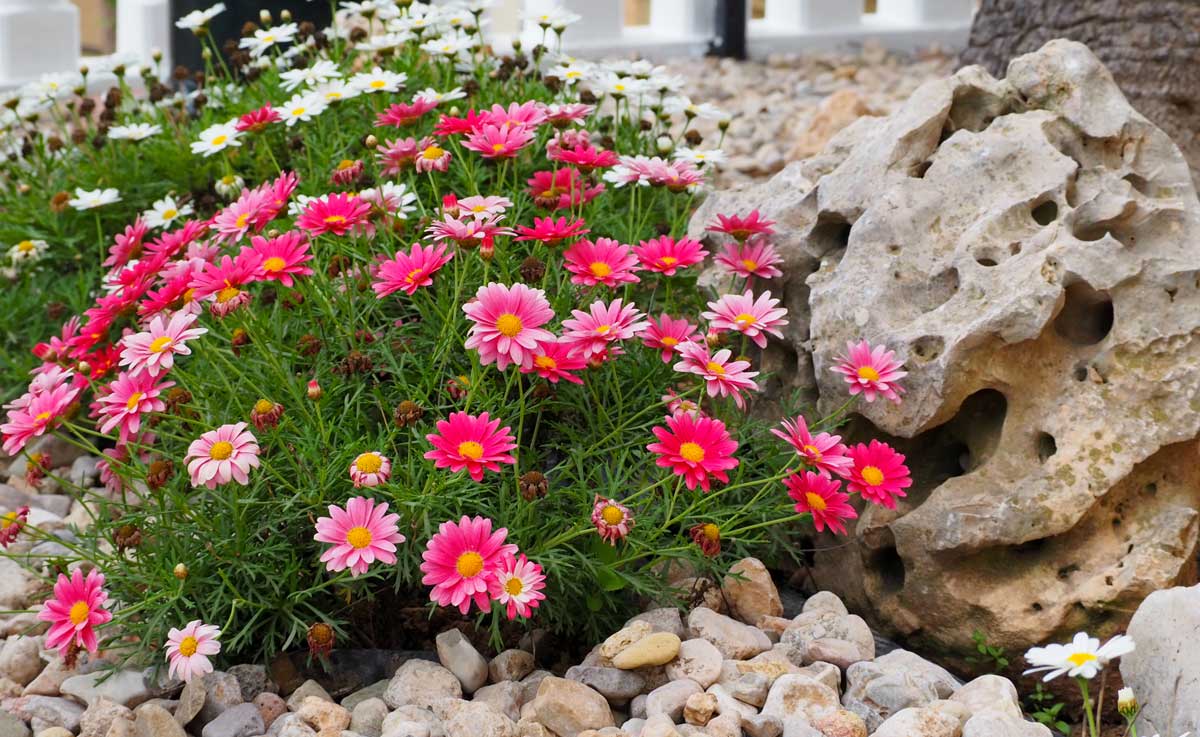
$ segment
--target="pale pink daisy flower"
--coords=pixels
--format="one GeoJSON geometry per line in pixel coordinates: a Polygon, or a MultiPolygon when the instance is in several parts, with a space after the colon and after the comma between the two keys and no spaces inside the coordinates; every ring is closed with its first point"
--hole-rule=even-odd
{"type": "Polygon", "coordinates": [[[493,599],[505,607],[507,618],[511,620],[519,617],[528,618],[546,597],[542,591],[545,587],[545,576],[541,566],[527,559],[524,553],[515,558],[509,557],[497,568],[490,593],[493,599]]]}
{"type": "Polygon", "coordinates": [[[686,413],[696,417],[706,416],[699,403],[692,399],[678,395],[674,389],[669,389],[667,394],[662,396],[661,401],[666,404],[670,414],[686,413]]]}
{"type": "Polygon", "coordinates": [[[742,243],[727,243],[720,253],[714,256],[714,263],[730,273],[749,279],[756,276],[765,279],[770,279],[782,275],[782,271],[776,266],[784,261],[777,253],[774,247],[764,238],[758,238],[742,243]]]}
{"type": "Polygon", "coordinates": [[[697,327],[684,318],[676,319],[665,313],[656,318],[650,316],[648,326],[640,334],[646,347],[657,349],[661,351],[661,358],[664,363],[670,363],[681,344],[699,340],[703,337],[697,332],[697,327]]]}
{"type": "Polygon", "coordinates": [[[119,365],[128,366],[132,372],[146,372],[153,378],[172,369],[175,355],[190,355],[191,351],[185,343],[208,332],[206,328],[193,326],[196,320],[195,313],[179,311],[165,319],[162,314],[156,315],[151,321],[147,330],[126,336],[122,341],[123,348],[119,365]]]}
{"type": "Polygon", "coordinates": [[[257,189],[253,190],[244,189],[238,199],[218,213],[213,219],[213,226],[217,232],[219,240],[236,242],[252,230],[260,231],[275,214],[274,199],[271,193],[257,189]]]}
{"type": "Polygon", "coordinates": [[[842,443],[840,436],[824,432],[814,435],[809,431],[805,418],[798,414],[793,421],[785,419],[781,423],[784,429],[771,429],[772,434],[784,440],[794,448],[804,461],[828,477],[831,473],[846,477],[855,464],[848,454],[847,446],[842,443]]]}
{"type": "Polygon", "coordinates": [[[322,554],[320,560],[325,563],[328,571],[339,572],[348,568],[353,578],[366,572],[369,566],[376,561],[388,565],[396,563],[396,545],[405,542],[405,536],[398,532],[398,514],[387,514],[389,505],[362,497],[354,497],[348,500],[344,509],[333,504],[328,507],[330,516],[317,518],[314,540],[334,545],[322,554]]]}
{"type": "Polygon", "coordinates": [[[895,353],[882,345],[873,348],[865,339],[856,344],[847,342],[847,355],[834,357],[838,364],[830,369],[844,376],[846,383],[850,384],[849,393],[853,396],[861,393],[868,402],[873,402],[878,394],[896,403],[902,402],[900,396],[905,390],[897,383],[908,374],[901,370],[902,362],[895,360],[895,353]]]}
{"type": "Polygon", "coordinates": [[[482,481],[484,470],[498,471],[501,463],[512,464],[517,461],[508,451],[517,447],[509,427],[500,428],[501,420],[490,418],[487,412],[475,417],[465,412],[455,412],[448,419],[436,422],[437,433],[426,434],[426,440],[432,444],[434,449],[425,453],[424,458],[435,461],[436,468],[449,467],[453,473],[466,468],[474,481],[482,481]]]}
{"type": "Polygon", "coordinates": [[[216,626],[204,624],[199,620],[193,620],[182,629],[171,628],[168,633],[166,651],[169,664],[168,677],[177,678],[186,683],[212,672],[213,668],[208,656],[217,655],[221,649],[219,639],[221,632],[216,626]]]}
{"type": "Polygon", "coordinates": [[[60,573],[53,589],[53,596],[43,604],[37,615],[38,620],[49,622],[50,626],[45,636],[44,646],[48,649],[57,649],[62,657],[67,657],[73,648],[81,647],[94,655],[98,650],[98,641],[95,628],[110,621],[113,615],[105,607],[109,595],[103,589],[106,577],[96,569],[92,569],[85,578],[81,570],[77,567],[69,577],[60,573]]]}
{"type": "Polygon", "coordinates": [[[717,301],[707,303],[711,311],[702,312],[701,316],[710,322],[713,329],[719,332],[732,331],[740,332],[748,337],[760,348],[765,348],[767,343],[766,333],[782,339],[782,333],[777,329],[788,324],[787,320],[783,319],[787,312],[786,308],[777,307],[779,299],[772,299],[769,291],[763,293],[756,299],[751,291],[747,290],[741,295],[727,294],[720,297],[717,301]]]}
{"type": "Polygon", "coordinates": [[[507,209],[513,206],[513,202],[508,198],[500,196],[485,196],[475,195],[459,200],[457,204],[461,215],[469,215],[476,218],[482,218],[503,215],[507,209]]]}
{"type": "Polygon", "coordinates": [[[682,345],[679,349],[682,359],[673,366],[674,370],[699,375],[705,379],[708,396],[731,396],[739,408],[744,408],[745,403],[741,393],[745,390],[758,391],[758,385],[751,379],[759,373],[747,370],[750,366],[750,361],[731,360],[731,351],[725,348],[713,354],[704,342],[695,342],[682,345]]]}
{"type": "Polygon", "coordinates": [[[555,340],[553,334],[539,327],[555,316],[542,290],[532,288],[520,283],[509,286],[492,282],[479,288],[474,299],[461,307],[473,323],[464,347],[478,350],[481,364],[486,365],[495,363],[501,371],[514,364],[521,368],[530,368],[538,342],[555,340]]]}
{"type": "Polygon", "coordinates": [[[11,455],[19,453],[31,439],[40,436],[57,425],[77,398],[80,389],[69,384],[62,383],[46,391],[31,395],[27,394],[20,399],[21,403],[18,407],[15,402],[7,406],[7,422],[0,425],[0,435],[3,439],[3,451],[11,455]]]}
{"type": "Polygon", "coordinates": [[[391,467],[391,461],[379,452],[372,451],[359,454],[350,465],[349,472],[355,488],[376,486],[387,482],[390,477],[391,467]]]}
{"type": "Polygon", "coordinates": [[[239,422],[235,424],[227,424],[203,434],[190,444],[185,459],[193,486],[205,486],[211,490],[234,479],[243,486],[249,483],[249,469],[259,467],[259,447],[253,434],[245,430],[247,423],[239,422]]]}
{"type": "Polygon", "coordinates": [[[607,499],[596,495],[591,516],[592,522],[602,539],[614,547],[618,541],[627,537],[634,524],[635,520],[629,508],[612,499],[607,499]]]}
{"type": "Polygon", "coordinates": [[[139,431],[143,414],[150,412],[162,412],[166,406],[160,395],[175,384],[171,382],[156,383],[155,376],[145,373],[130,374],[122,371],[115,380],[108,385],[106,393],[97,399],[100,417],[104,418],[99,429],[106,433],[119,427],[119,436],[122,442],[127,442],[130,436],[139,431]]]}
{"type": "Polygon", "coordinates": [[[474,603],[482,612],[490,609],[490,592],[497,574],[506,559],[518,553],[517,545],[504,543],[508,531],[504,528],[492,531],[492,520],[478,516],[473,518],[463,516],[458,523],[451,521],[443,522],[423,553],[420,570],[425,573],[421,583],[434,586],[429,598],[441,606],[455,606],[466,615],[474,603]]]}
{"type": "Polygon", "coordinates": [[[631,303],[626,305],[618,298],[607,304],[600,299],[590,305],[588,311],[572,310],[573,317],[563,321],[564,334],[560,341],[574,345],[587,358],[603,353],[610,343],[631,338],[649,325],[640,311],[631,303]]]}
{"type": "Polygon", "coordinates": [[[564,251],[563,255],[564,267],[572,274],[571,283],[592,286],[600,284],[613,288],[623,283],[636,283],[641,280],[634,273],[637,267],[638,261],[631,251],[630,247],[612,239],[600,237],[595,240],[581,239],[564,251]]]}

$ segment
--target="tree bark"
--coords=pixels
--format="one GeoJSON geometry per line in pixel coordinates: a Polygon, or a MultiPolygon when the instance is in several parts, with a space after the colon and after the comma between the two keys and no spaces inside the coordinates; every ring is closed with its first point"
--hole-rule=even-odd
{"type": "Polygon", "coordinates": [[[982,0],[971,30],[968,46],[961,55],[962,64],[981,64],[995,76],[1002,76],[1010,59],[1035,50],[1051,39],[1063,37],[1085,43],[1106,65],[1133,106],[1172,137],[1188,159],[1195,181],[1200,182],[1200,0],[982,0]]]}

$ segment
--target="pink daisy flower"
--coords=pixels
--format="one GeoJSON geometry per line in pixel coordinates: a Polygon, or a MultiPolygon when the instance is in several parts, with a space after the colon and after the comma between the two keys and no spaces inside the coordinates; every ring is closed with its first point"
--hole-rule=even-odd
{"type": "Polygon", "coordinates": [[[531,100],[521,103],[513,102],[509,104],[507,108],[499,104],[493,104],[491,110],[482,112],[480,120],[498,127],[523,128],[535,128],[546,120],[546,111],[543,103],[531,100]]]}
{"type": "Polygon", "coordinates": [[[499,471],[500,463],[513,464],[516,459],[506,451],[517,447],[509,427],[500,428],[501,420],[491,419],[486,411],[477,417],[465,412],[457,412],[436,423],[436,433],[426,435],[426,440],[432,444],[434,449],[425,453],[424,458],[435,461],[436,468],[449,467],[453,473],[465,468],[475,482],[482,481],[484,470],[499,471]]]}
{"type": "Polygon", "coordinates": [[[532,143],[534,139],[533,133],[522,126],[512,127],[506,127],[486,124],[482,128],[471,133],[463,143],[463,147],[480,153],[485,159],[506,158],[516,157],[520,150],[532,143]]]}
{"type": "Polygon", "coordinates": [[[365,222],[370,212],[370,203],[363,200],[356,195],[344,193],[334,193],[310,200],[301,215],[296,221],[296,225],[315,236],[330,233],[341,236],[365,222]]]}
{"type": "Polygon", "coordinates": [[[633,249],[645,270],[661,273],[666,276],[673,276],[677,270],[701,262],[708,253],[699,242],[693,239],[684,238],[677,241],[668,235],[642,242],[633,249]]]}
{"type": "Polygon", "coordinates": [[[612,167],[618,163],[618,155],[612,151],[595,147],[589,144],[582,144],[571,147],[559,149],[552,159],[573,166],[586,173],[596,169],[612,167]]]}
{"type": "Polygon", "coordinates": [[[260,189],[250,190],[244,188],[238,199],[218,213],[213,219],[213,226],[217,232],[219,240],[236,242],[245,236],[251,229],[259,232],[277,213],[272,195],[260,189]]]}
{"type": "Polygon", "coordinates": [[[563,321],[563,327],[566,331],[563,336],[562,341],[573,346],[587,359],[604,352],[610,343],[631,338],[650,324],[642,319],[643,315],[632,303],[625,305],[619,297],[606,305],[601,299],[591,304],[588,312],[572,310],[573,317],[563,321]]]}
{"type": "Polygon", "coordinates": [[[437,107],[437,101],[417,96],[412,103],[394,103],[385,111],[377,114],[376,118],[375,127],[393,126],[399,128],[418,122],[425,114],[437,107]]]}
{"type": "Polygon", "coordinates": [[[426,231],[435,241],[453,240],[461,246],[469,248],[479,246],[491,248],[496,237],[513,235],[513,231],[509,228],[501,226],[499,217],[475,218],[460,220],[449,214],[444,214],[442,221],[434,222],[426,231]]]}
{"type": "Polygon", "coordinates": [[[515,229],[519,235],[513,240],[517,242],[526,241],[539,241],[544,243],[548,246],[553,246],[568,238],[577,238],[591,231],[585,227],[585,221],[581,218],[572,221],[565,217],[561,217],[556,220],[552,217],[541,218],[535,217],[533,227],[519,226],[515,229]]]}
{"type": "Polygon", "coordinates": [[[251,237],[252,249],[259,261],[259,269],[263,279],[279,281],[285,287],[292,287],[294,283],[293,276],[308,276],[314,273],[312,269],[304,264],[312,260],[313,256],[309,251],[309,244],[306,235],[300,231],[292,230],[270,239],[257,236],[251,237]]]}
{"type": "Polygon", "coordinates": [[[659,455],[655,463],[662,467],[671,468],[674,474],[683,476],[688,489],[694,489],[698,485],[706,492],[710,491],[710,476],[722,482],[728,482],[726,471],[737,466],[740,462],[731,456],[739,444],[731,438],[723,422],[705,417],[694,417],[688,413],[666,416],[667,428],[659,426],[652,429],[659,442],[648,444],[647,449],[659,455]]]}
{"type": "Polygon", "coordinates": [[[707,226],[707,231],[723,233],[729,235],[739,242],[744,242],[752,236],[769,236],[775,232],[771,227],[776,222],[761,218],[759,211],[755,209],[745,217],[734,215],[716,215],[718,221],[707,226]]]}
{"type": "Polygon", "coordinates": [[[109,266],[115,269],[122,267],[130,261],[139,257],[142,252],[144,239],[148,232],[149,228],[139,216],[132,224],[125,227],[123,233],[115,236],[115,242],[109,251],[109,257],[102,262],[102,266],[109,266]]]}
{"type": "Polygon", "coordinates": [[[726,244],[721,252],[714,256],[714,262],[725,271],[749,279],[756,276],[765,279],[769,279],[780,276],[783,272],[776,266],[784,261],[777,253],[774,247],[764,239],[755,239],[744,243],[735,242],[726,244]]]}
{"type": "Polygon", "coordinates": [[[0,516],[0,547],[6,548],[16,540],[27,521],[30,510],[29,506],[23,506],[0,516]]]}
{"type": "Polygon", "coordinates": [[[133,373],[145,372],[153,378],[172,369],[174,355],[190,355],[191,351],[185,343],[208,332],[204,327],[193,327],[197,315],[180,310],[166,319],[161,314],[154,317],[146,331],[129,335],[123,338],[120,365],[129,367],[133,373]]]}
{"type": "Polygon", "coordinates": [[[508,533],[504,527],[493,532],[491,519],[480,517],[469,518],[464,515],[457,524],[452,521],[443,522],[423,553],[420,570],[425,573],[421,583],[434,586],[429,598],[441,606],[456,606],[465,616],[473,603],[482,611],[490,608],[489,594],[495,579],[506,559],[519,553],[516,545],[503,543],[508,533]]]}
{"type": "Polygon", "coordinates": [[[667,405],[668,412],[673,415],[682,412],[692,415],[694,417],[703,417],[705,415],[699,403],[692,399],[681,396],[673,389],[669,389],[667,394],[662,396],[661,401],[667,405]]]}
{"type": "Polygon", "coordinates": [[[133,374],[122,371],[115,380],[108,385],[106,394],[97,398],[100,417],[104,418],[100,426],[101,431],[107,433],[119,427],[119,436],[122,442],[128,442],[130,436],[140,430],[142,414],[163,411],[166,406],[160,395],[175,384],[169,381],[159,384],[155,376],[144,372],[133,374]]]}
{"type": "Polygon", "coordinates": [[[846,383],[850,384],[849,394],[853,396],[861,393],[868,402],[873,402],[878,394],[896,403],[901,403],[900,395],[905,391],[897,382],[906,376],[907,372],[900,370],[903,364],[895,359],[895,353],[882,345],[872,348],[865,339],[856,344],[847,342],[847,355],[834,357],[838,364],[830,369],[844,376],[846,383]]]}
{"type": "MultiPolygon", "coordinates": [[[[419,145],[415,139],[410,137],[396,141],[389,140],[377,146],[378,155],[377,159],[382,168],[381,174],[385,176],[394,176],[402,173],[408,166],[413,165],[416,158],[423,149],[433,145],[432,141],[424,146],[419,145]]],[[[445,155],[447,164],[449,162],[448,153],[439,148],[439,152],[432,156],[435,161],[445,155]]],[[[424,139],[421,143],[425,143],[424,139]]]]}
{"type": "Polygon", "coordinates": [[[482,365],[495,363],[500,370],[505,370],[510,363],[527,369],[532,364],[534,351],[539,342],[555,340],[553,334],[539,327],[555,316],[542,290],[532,288],[520,283],[508,286],[492,282],[479,288],[473,301],[461,307],[473,323],[465,344],[465,348],[478,350],[482,365]]]}
{"type": "Polygon", "coordinates": [[[772,434],[788,442],[805,461],[827,477],[832,473],[845,477],[853,465],[853,460],[846,455],[848,449],[841,442],[841,436],[823,432],[815,436],[810,433],[805,418],[798,414],[793,421],[785,419],[781,423],[784,429],[771,429],[772,434]]]}
{"type": "Polygon", "coordinates": [[[353,578],[366,572],[369,566],[376,561],[388,565],[396,563],[396,545],[405,542],[405,536],[398,532],[398,514],[387,514],[389,505],[362,497],[353,497],[348,500],[344,509],[334,505],[327,507],[331,516],[317,518],[314,540],[334,545],[322,554],[320,560],[325,563],[328,571],[338,572],[349,569],[353,578]]]}
{"type": "Polygon", "coordinates": [[[701,340],[703,336],[697,332],[697,327],[684,318],[676,319],[664,313],[656,319],[650,316],[647,327],[640,333],[644,346],[661,350],[661,358],[664,363],[670,363],[681,344],[701,340]]]}
{"type": "Polygon", "coordinates": [[[542,591],[545,587],[545,577],[541,566],[527,559],[523,553],[515,558],[507,557],[497,568],[492,583],[490,593],[491,597],[505,607],[507,618],[511,620],[519,616],[527,619],[546,597],[542,591]]]}
{"type": "Polygon", "coordinates": [[[426,137],[417,144],[417,150],[412,159],[415,168],[420,174],[434,171],[447,172],[452,156],[450,152],[444,148],[432,137],[426,137]]]}
{"type": "Polygon", "coordinates": [[[379,267],[376,280],[371,286],[379,299],[399,291],[412,295],[418,288],[430,286],[432,282],[432,276],[454,257],[454,252],[448,250],[445,243],[427,246],[414,243],[409,252],[398,251],[393,259],[383,261],[379,267]]]}
{"type": "Polygon", "coordinates": [[[723,349],[712,354],[705,342],[693,342],[680,345],[678,350],[683,358],[673,366],[674,370],[699,375],[705,379],[708,396],[731,396],[739,408],[744,408],[745,404],[742,394],[743,390],[758,391],[758,385],[752,380],[759,372],[745,370],[751,365],[749,361],[731,360],[731,350],[723,349]]]}
{"type": "Polygon", "coordinates": [[[908,494],[903,490],[912,485],[909,469],[905,464],[905,456],[897,452],[887,444],[876,440],[871,440],[870,444],[860,444],[849,447],[847,453],[854,465],[847,476],[849,491],[858,493],[868,500],[889,509],[896,509],[896,497],[904,497],[908,494]]]}
{"type": "Polygon", "coordinates": [[[378,452],[371,451],[359,454],[349,466],[349,473],[355,488],[368,487],[373,487],[387,482],[390,477],[391,463],[389,459],[378,452]]]}
{"type": "Polygon", "coordinates": [[[222,633],[216,626],[203,624],[200,620],[192,620],[183,629],[171,628],[168,633],[166,648],[166,654],[169,665],[168,676],[187,682],[214,671],[208,656],[218,655],[222,647],[218,639],[222,633]]]}
{"type": "Polygon", "coordinates": [[[257,253],[250,251],[242,251],[235,260],[225,255],[219,263],[206,263],[201,272],[192,277],[190,285],[193,299],[202,300],[211,297],[209,308],[214,316],[223,317],[249,302],[252,294],[240,288],[257,280],[260,266],[257,253]]]}
{"type": "Polygon", "coordinates": [[[756,300],[751,290],[747,290],[742,295],[732,294],[723,295],[715,302],[708,302],[709,311],[702,312],[701,316],[710,322],[712,328],[718,332],[733,331],[740,332],[748,337],[760,348],[765,348],[767,343],[765,332],[782,339],[782,333],[777,329],[789,323],[784,318],[788,310],[778,307],[779,299],[772,299],[769,291],[762,293],[756,300]]]}
{"type": "Polygon", "coordinates": [[[514,203],[508,198],[500,196],[486,196],[476,195],[457,200],[456,206],[461,216],[468,215],[477,218],[485,218],[503,215],[514,203]]]}
{"type": "Polygon", "coordinates": [[[578,384],[583,384],[583,379],[570,372],[586,368],[587,360],[575,353],[571,345],[555,340],[540,342],[534,352],[531,367],[520,369],[522,373],[535,373],[552,383],[556,383],[561,379],[578,384]]]}
{"type": "Polygon", "coordinates": [[[527,181],[530,195],[538,207],[549,209],[566,209],[590,202],[606,189],[603,184],[591,185],[579,170],[572,167],[562,167],[552,171],[548,170],[536,171],[527,181]]]}
{"type": "Polygon", "coordinates": [[[57,649],[64,658],[75,648],[81,647],[93,654],[98,651],[98,641],[95,628],[112,620],[112,613],[104,608],[109,595],[103,589],[105,576],[94,568],[84,577],[81,569],[76,568],[69,577],[60,573],[53,589],[53,596],[43,604],[36,618],[50,623],[50,627],[46,634],[44,646],[48,649],[57,649]]]}
{"type": "Polygon", "coordinates": [[[811,513],[815,529],[820,532],[827,528],[838,534],[846,534],[844,520],[857,518],[857,513],[848,502],[850,496],[840,491],[841,482],[810,471],[802,471],[788,475],[784,480],[790,498],[796,502],[795,509],[797,513],[811,513]]]}
{"type": "Polygon", "coordinates": [[[582,239],[563,252],[564,266],[572,275],[571,283],[592,286],[599,284],[611,287],[624,283],[636,283],[641,280],[634,274],[639,260],[631,252],[630,247],[610,238],[599,238],[594,241],[582,239]]]}
{"type": "Polygon", "coordinates": [[[253,434],[245,429],[247,423],[239,422],[235,424],[227,424],[203,434],[189,445],[185,460],[194,487],[203,485],[212,490],[235,479],[242,486],[249,483],[249,469],[259,467],[259,447],[253,434]]]}
{"type": "Polygon", "coordinates": [[[636,523],[630,509],[613,499],[606,499],[596,495],[591,516],[592,522],[602,539],[611,545],[615,546],[617,541],[625,539],[636,523]]]}
{"type": "Polygon", "coordinates": [[[556,127],[562,127],[583,120],[594,112],[595,106],[582,103],[555,103],[545,106],[545,113],[547,122],[556,127]]]}
{"type": "Polygon", "coordinates": [[[0,434],[3,438],[3,449],[6,454],[15,455],[20,452],[31,439],[42,435],[55,426],[75,401],[80,389],[69,384],[64,383],[35,395],[24,395],[21,406],[8,405],[7,422],[0,426],[0,434]]]}

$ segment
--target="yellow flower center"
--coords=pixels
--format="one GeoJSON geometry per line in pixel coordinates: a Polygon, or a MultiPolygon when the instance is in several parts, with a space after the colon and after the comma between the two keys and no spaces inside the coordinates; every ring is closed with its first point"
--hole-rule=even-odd
{"type": "Polygon", "coordinates": [[[346,222],[346,217],[339,215],[329,215],[324,218],[324,223],[329,224],[337,224],[346,222]]]}
{"type": "Polygon", "coordinates": [[[348,159],[342,159],[336,167],[337,170],[342,171],[352,168],[356,161],[348,159]]]}
{"type": "Polygon", "coordinates": [[[720,364],[710,360],[706,365],[706,370],[710,373],[720,376],[726,374],[724,367],[720,364]]]}
{"type": "Polygon", "coordinates": [[[877,466],[869,465],[862,469],[861,476],[866,483],[872,486],[877,486],[883,483],[885,477],[882,471],[877,466]]]}
{"type": "Polygon", "coordinates": [[[876,369],[870,366],[862,366],[857,371],[857,377],[870,381],[877,381],[880,379],[880,375],[876,369]]]}
{"type": "Polygon", "coordinates": [[[519,317],[511,313],[505,313],[500,315],[496,322],[496,329],[503,335],[510,338],[514,337],[522,331],[523,325],[519,317]]]}
{"type": "Polygon", "coordinates": [[[461,554],[456,561],[456,570],[461,577],[466,578],[472,578],[479,575],[482,571],[484,567],[484,561],[481,555],[474,551],[468,551],[461,554]]]}
{"type": "Polygon", "coordinates": [[[742,313],[736,316],[735,321],[739,326],[746,327],[752,325],[756,322],[757,318],[753,315],[748,313],[742,313]]]}
{"type": "Polygon", "coordinates": [[[198,646],[198,642],[195,637],[188,636],[181,641],[178,647],[178,653],[184,657],[190,657],[196,653],[198,646]]]}
{"type": "Polygon", "coordinates": [[[758,268],[758,263],[751,259],[742,259],[741,262],[742,264],[747,270],[752,271],[758,268]]]}
{"type": "Polygon", "coordinates": [[[356,549],[362,549],[367,547],[372,543],[373,537],[371,533],[367,528],[360,526],[356,526],[347,532],[346,540],[349,545],[356,549]]]}
{"type": "Polygon", "coordinates": [[[1098,660],[1097,656],[1091,653],[1080,652],[1078,653],[1074,653],[1067,657],[1067,661],[1071,663],[1076,667],[1080,667],[1090,662],[1098,660]]]}
{"type": "Polygon", "coordinates": [[[670,266],[678,263],[678,259],[676,257],[668,256],[664,256],[660,258],[660,262],[665,265],[670,266]]]}
{"type": "Polygon", "coordinates": [[[485,212],[487,208],[481,204],[475,204],[471,209],[472,212],[477,213],[485,212]]]}
{"type": "Polygon", "coordinates": [[[12,511],[0,516],[0,529],[6,529],[15,524],[18,518],[17,512],[12,511]]]}
{"type": "Polygon", "coordinates": [[[613,271],[609,264],[602,262],[594,262],[589,265],[590,272],[596,277],[601,278],[611,275],[613,271]]]}
{"type": "Polygon", "coordinates": [[[539,367],[539,368],[553,370],[557,368],[557,363],[553,358],[543,355],[541,356],[537,356],[534,360],[535,365],[539,367]]]}
{"type": "Polygon", "coordinates": [[[814,461],[820,461],[822,458],[822,454],[816,446],[812,445],[804,445],[803,449],[810,459],[814,461]]]}
{"type": "Polygon", "coordinates": [[[515,597],[522,594],[524,588],[523,583],[519,577],[514,576],[507,580],[504,585],[505,592],[511,596],[515,597]]]}
{"type": "Polygon", "coordinates": [[[611,325],[607,324],[599,325],[595,330],[595,332],[600,335],[606,335],[611,329],[611,325]]]}
{"type": "Polygon", "coordinates": [[[254,411],[260,414],[264,414],[273,410],[275,406],[273,402],[264,398],[257,401],[254,406],[254,411]]]}
{"type": "Polygon", "coordinates": [[[505,144],[501,143],[496,143],[492,145],[493,151],[497,153],[501,151],[505,148],[505,144]]]}
{"type": "Polygon", "coordinates": [[[828,505],[825,499],[821,496],[813,492],[805,492],[806,500],[811,510],[816,511],[825,511],[828,505]]]}
{"type": "Polygon", "coordinates": [[[132,411],[136,409],[144,394],[140,392],[133,392],[127,400],[126,407],[127,411],[132,411]]]}
{"type": "Polygon", "coordinates": [[[670,336],[666,336],[661,339],[661,344],[668,347],[672,347],[678,345],[679,343],[678,339],[670,336]]]}
{"type": "Polygon", "coordinates": [[[40,423],[44,422],[51,417],[51,412],[47,411],[44,411],[35,416],[35,420],[40,423]]]}
{"type": "Polygon", "coordinates": [[[275,42],[275,36],[269,34],[267,35],[263,35],[260,40],[266,44],[270,44],[275,42]]]}
{"type": "Polygon", "coordinates": [[[149,351],[153,353],[161,353],[172,345],[172,338],[169,336],[160,336],[152,341],[148,348],[149,351]]]}
{"type": "Polygon", "coordinates": [[[330,90],[325,93],[326,99],[332,99],[334,100],[342,98],[342,93],[336,90],[330,90]]]}
{"type": "Polygon", "coordinates": [[[236,180],[236,175],[228,174],[222,177],[220,181],[224,185],[228,186],[233,185],[236,180]]]}
{"type": "Polygon", "coordinates": [[[621,524],[625,518],[625,513],[618,507],[614,505],[608,505],[601,511],[601,517],[605,523],[611,526],[615,526],[621,524]]]}
{"type": "Polygon", "coordinates": [[[483,446],[479,443],[475,441],[464,441],[458,445],[457,451],[460,456],[477,461],[482,458],[484,451],[483,446]]]}
{"type": "Polygon", "coordinates": [[[223,145],[228,139],[227,135],[222,134],[215,137],[211,140],[211,145],[218,146],[223,145]]]}
{"type": "Polygon", "coordinates": [[[216,294],[217,302],[224,303],[236,298],[241,292],[238,288],[230,286],[222,289],[216,294]]]}
{"type": "Polygon", "coordinates": [[[712,523],[705,523],[701,529],[701,534],[707,539],[714,542],[719,541],[720,537],[719,527],[712,523]]]}
{"type": "Polygon", "coordinates": [[[166,208],[161,214],[162,219],[166,220],[170,220],[175,218],[178,214],[178,210],[173,208],[166,208]]]}
{"type": "Polygon", "coordinates": [[[387,84],[385,80],[379,79],[375,79],[370,82],[369,86],[374,89],[383,89],[387,84]]]}
{"type": "Polygon", "coordinates": [[[424,149],[422,153],[422,157],[427,160],[436,160],[442,157],[445,153],[444,149],[438,146],[434,145],[424,149]]]}
{"type": "Polygon", "coordinates": [[[250,213],[243,213],[238,216],[235,222],[236,228],[242,228],[246,227],[250,217],[250,213]]]}
{"type": "Polygon", "coordinates": [[[25,240],[18,243],[17,246],[18,251],[25,253],[32,251],[35,247],[33,242],[29,240],[25,240]]]}
{"type": "Polygon", "coordinates": [[[382,459],[378,454],[371,452],[365,453],[358,456],[355,461],[355,465],[360,472],[367,473],[376,473],[382,468],[382,459]]]}
{"type": "Polygon", "coordinates": [[[687,461],[694,463],[702,462],[705,458],[705,451],[698,443],[688,441],[681,444],[679,451],[680,456],[687,461]]]}
{"type": "Polygon", "coordinates": [[[70,609],[68,614],[69,620],[72,624],[77,626],[82,624],[87,621],[90,615],[90,609],[85,601],[77,601],[70,609]]]}
{"type": "Polygon", "coordinates": [[[231,457],[235,447],[229,441],[217,441],[211,446],[209,454],[211,459],[216,460],[225,460],[231,457]]]}
{"type": "Polygon", "coordinates": [[[273,256],[264,260],[262,267],[265,271],[272,272],[278,272],[284,269],[287,263],[281,257],[273,256]]]}
{"type": "Polygon", "coordinates": [[[302,116],[305,112],[306,108],[302,106],[295,108],[291,110],[291,115],[294,117],[298,117],[302,116]]]}

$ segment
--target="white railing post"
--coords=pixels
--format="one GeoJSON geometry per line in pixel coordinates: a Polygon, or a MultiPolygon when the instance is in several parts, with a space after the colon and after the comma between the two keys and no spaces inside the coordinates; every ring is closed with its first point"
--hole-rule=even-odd
{"type": "Polygon", "coordinates": [[[650,0],[650,26],[656,32],[668,37],[684,37],[711,32],[715,17],[715,5],[709,0],[650,0]]]}
{"type": "Polygon", "coordinates": [[[622,0],[564,0],[560,3],[564,8],[581,16],[581,20],[569,27],[564,36],[564,42],[571,45],[580,44],[590,46],[614,43],[620,40],[624,32],[624,9],[622,0]]]}
{"type": "Polygon", "coordinates": [[[171,32],[173,25],[169,0],[117,0],[116,39],[116,54],[132,57],[143,63],[150,63],[152,54],[156,50],[163,54],[163,60],[159,68],[167,75],[172,68],[171,49],[171,32]]]}
{"type": "Polygon", "coordinates": [[[69,72],[78,70],[81,44],[78,8],[65,0],[0,0],[0,87],[9,87],[33,80],[46,73],[69,72]]]}
{"type": "Polygon", "coordinates": [[[975,0],[878,0],[878,17],[894,22],[911,25],[942,24],[970,22],[974,11],[975,0]]]}
{"type": "Polygon", "coordinates": [[[785,28],[829,29],[854,27],[861,24],[863,9],[863,0],[766,0],[764,21],[772,28],[785,28]]]}

